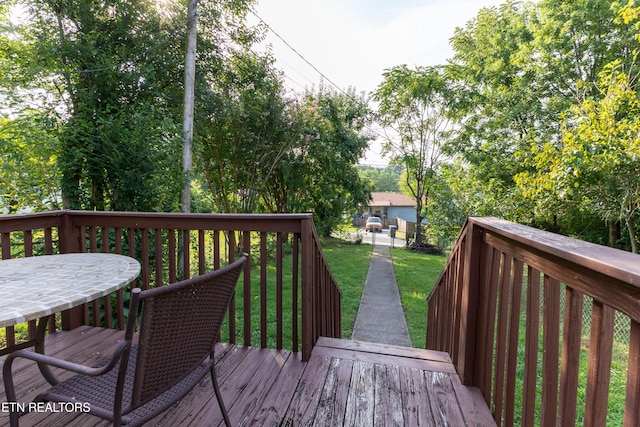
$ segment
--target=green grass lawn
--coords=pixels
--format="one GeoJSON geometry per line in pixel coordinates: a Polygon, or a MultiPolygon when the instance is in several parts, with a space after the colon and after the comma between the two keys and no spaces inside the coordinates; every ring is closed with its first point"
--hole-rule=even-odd
{"type": "Polygon", "coordinates": [[[372,249],[372,245],[350,243],[339,239],[332,238],[330,239],[323,239],[322,248],[328,263],[335,278],[339,285],[342,292],[342,336],[346,339],[350,339],[361,298],[368,270],[372,249]]]}
{"type": "Polygon", "coordinates": [[[426,300],[442,270],[447,258],[446,256],[412,252],[399,248],[391,248],[391,254],[396,278],[412,344],[415,348],[424,348],[426,336],[427,304],[426,300]]]}
{"type": "MultiPolygon", "coordinates": [[[[350,339],[365,282],[372,250],[371,245],[362,245],[335,238],[323,238],[321,243],[323,251],[332,272],[342,292],[342,336],[350,339]]],[[[291,256],[285,256],[283,260],[283,291],[282,323],[283,348],[290,349],[292,340],[291,327],[292,329],[291,256]]],[[[277,325],[276,288],[275,282],[276,274],[274,265],[270,264],[267,268],[267,347],[276,349],[277,325]]],[[[261,311],[260,304],[260,277],[259,268],[254,264],[256,271],[252,273],[251,294],[249,298],[251,317],[250,333],[252,346],[259,346],[261,341],[260,320],[261,311]]],[[[236,322],[236,344],[244,344],[244,330],[243,313],[245,300],[242,276],[236,292],[235,304],[236,322]]],[[[229,341],[229,331],[228,322],[224,323],[221,333],[221,342],[229,341]]],[[[298,313],[298,333],[300,337],[302,321],[300,313],[298,313]]],[[[301,304],[301,294],[298,294],[298,304],[301,304]]]]}

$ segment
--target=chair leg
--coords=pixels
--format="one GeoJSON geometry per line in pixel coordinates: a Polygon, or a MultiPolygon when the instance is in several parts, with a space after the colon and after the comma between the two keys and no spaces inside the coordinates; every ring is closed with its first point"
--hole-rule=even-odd
{"type": "MultiPolygon", "coordinates": [[[[12,375],[12,365],[14,358],[10,354],[4,362],[3,371],[3,377],[7,402],[9,402],[17,406],[17,401],[14,383],[12,375]]],[[[22,414],[16,407],[10,406],[10,414],[9,412],[10,426],[13,427],[18,427],[19,423],[18,419],[22,414]]]]}
{"type": "Polygon", "coordinates": [[[224,419],[226,427],[231,427],[231,425],[221,394],[218,384],[214,365],[212,365],[210,370],[211,372],[212,381],[216,397],[224,419]]]}

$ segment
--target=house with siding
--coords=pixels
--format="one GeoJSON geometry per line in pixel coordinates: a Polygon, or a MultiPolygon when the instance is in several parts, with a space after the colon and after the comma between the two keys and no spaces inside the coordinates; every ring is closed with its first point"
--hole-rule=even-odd
{"type": "Polygon", "coordinates": [[[377,216],[391,220],[399,218],[403,219],[407,221],[415,222],[416,218],[416,210],[417,204],[413,199],[401,193],[389,192],[371,192],[372,199],[369,204],[364,210],[363,214],[370,216],[377,216]]]}

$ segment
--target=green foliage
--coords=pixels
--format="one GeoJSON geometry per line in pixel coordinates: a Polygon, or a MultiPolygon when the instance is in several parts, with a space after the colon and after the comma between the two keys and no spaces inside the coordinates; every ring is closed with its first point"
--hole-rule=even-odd
{"type": "Polygon", "coordinates": [[[359,173],[362,179],[371,182],[372,191],[379,192],[400,192],[399,182],[402,171],[400,167],[391,165],[383,168],[368,166],[362,166],[358,166],[359,173]]]}
{"type": "MultiPolygon", "coordinates": [[[[179,170],[172,155],[176,141],[175,110],[167,90],[169,82],[163,72],[177,62],[178,56],[170,56],[176,51],[158,48],[178,40],[171,25],[162,23],[153,3],[145,0],[129,1],[78,0],[66,2],[40,0],[23,4],[30,16],[9,39],[16,40],[24,49],[11,51],[17,67],[12,69],[20,78],[3,81],[11,93],[12,121],[37,130],[39,121],[47,123],[48,135],[54,142],[36,141],[37,134],[33,133],[27,142],[31,148],[39,144],[57,159],[58,183],[64,207],[124,210],[143,210],[170,209],[176,188],[167,182],[168,176],[179,182],[179,170]],[[38,110],[37,114],[30,113],[28,105],[38,110]]],[[[12,139],[9,144],[20,145],[19,139],[12,139]]]]}
{"type": "Polygon", "coordinates": [[[329,235],[343,220],[345,213],[349,216],[357,211],[358,205],[369,202],[370,186],[360,177],[356,164],[364,153],[370,138],[362,132],[369,119],[368,109],[363,99],[354,93],[340,94],[321,86],[314,92],[307,92],[299,103],[292,105],[292,126],[295,137],[290,149],[282,156],[274,171],[264,202],[271,212],[313,212],[317,229],[322,235],[329,235]]]}
{"type": "MultiPolygon", "coordinates": [[[[613,119],[604,120],[601,100],[606,98],[609,85],[598,77],[612,67],[613,61],[629,76],[637,75],[636,52],[639,44],[635,25],[636,11],[631,2],[623,8],[619,4],[586,0],[545,0],[538,2],[508,2],[498,7],[484,9],[464,27],[457,29],[452,41],[455,52],[448,73],[457,80],[455,101],[462,124],[458,138],[446,150],[456,160],[447,177],[448,184],[456,196],[456,205],[467,215],[490,214],[598,242],[615,241],[615,236],[607,238],[607,231],[615,235],[616,221],[632,222],[637,211],[628,204],[629,220],[613,213],[626,211],[607,201],[607,192],[588,183],[598,180],[616,185],[613,175],[626,167],[629,174],[633,172],[633,159],[604,151],[627,165],[616,170],[598,163],[610,164],[598,151],[590,152],[583,146],[608,137],[622,138],[613,119]],[[574,156],[572,164],[566,162],[564,170],[558,165],[568,146],[578,142],[582,145],[570,149],[583,154],[574,156]],[[587,164],[594,166],[588,173],[587,164]]],[[[627,104],[635,95],[634,82],[630,80],[627,104]]]]}
{"type": "MultiPolygon", "coordinates": [[[[374,100],[379,103],[378,118],[385,128],[384,151],[392,156],[392,163],[404,169],[404,183],[407,192],[416,202],[416,223],[421,224],[425,214],[422,209],[428,207],[435,188],[433,184],[443,161],[443,148],[452,138],[456,128],[450,108],[454,94],[447,78],[443,67],[418,67],[410,70],[405,64],[387,70],[383,75],[383,81],[374,92],[374,100]]],[[[420,226],[415,240],[420,243],[422,237],[420,226]]]]}
{"type": "Polygon", "coordinates": [[[636,232],[633,218],[640,207],[640,139],[640,104],[635,90],[631,87],[629,77],[621,68],[620,63],[616,61],[605,68],[601,76],[600,83],[603,93],[600,99],[587,99],[579,105],[572,108],[563,122],[563,142],[561,150],[549,144],[536,153],[537,174],[524,174],[519,177],[520,183],[531,188],[529,196],[533,198],[542,192],[558,195],[565,200],[569,200],[583,209],[597,213],[604,220],[619,220],[626,224],[629,234],[632,251],[637,254],[636,232]]]}
{"type": "Polygon", "coordinates": [[[280,78],[272,67],[272,59],[268,57],[259,57],[247,51],[237,53],[222,76],[218,77],[218,83],[205,97],[210,101],[199,110],[209,112],[208,117],[200,122],[197,138],[200,166],[215,202],[216,209],[221,212],[255,212],[258,208],[258,203],[277,164],[292,144],[290,117],[284,97],[280,78]]]}
{"type": "Polygon", "coordinates": [[[26,208],[36,211],[60,209],[59,190],[59,175],[56,156],[57,148],[57,140],[55,132],[46,119],[34,113],[30,116],[12,120],[0,117],[0,173],[0,211],[7,213],[15,213],[26,208]]]}

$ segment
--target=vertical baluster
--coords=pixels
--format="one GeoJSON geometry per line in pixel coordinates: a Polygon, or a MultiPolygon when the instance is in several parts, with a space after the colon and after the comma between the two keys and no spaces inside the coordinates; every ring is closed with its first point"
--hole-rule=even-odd
{"type": "Polygon", "coordinates": [[[450,336],[451,341],[449,345],[450,353],[452,360],[457,361],[459,356],[460,342],[460,324],[462,316],[462,303],[464,286],[463,286],[466,256],[465,255],[466,245],[464,240],[460,245],[460,251],[457,255],[457,259],[455,273],[455,278],[453,282],[454,290],[451,311],[453,318],[452,320],[450,336]]]}
{"type": "Polygon", "coordinates": [[[283,242],[282,233],[277,233],[276,242],[277,242],[276,247],[276,318],[277,338],[276,349],[282,349],[283,345],[283,267],[283,242]]]}
{"type": "MultiPolygon", "coordinates": [[[[98,253],[98,235],[96,226],[89,226],[89,252],[94,253],[98,253]]],[[[95,327],[100,327],[100,306],[99,299],[94,299],[91,303],[92,320],[91,324],[95,327]]],[[[88,312],[87,314],[87,322],[88,320],[88,312]]]]}
{"type": "Polygon", "coordinates": [[[629,341],[629,352],[626,395],[624,421],[624,427],[635,427],[640,425],[640,334],[640,324],[632,319],[629,341]]]}
{"type": "MultiPolygon", "coordinates": [[[[3,232],[0,237],[0,244],[2,251],[2,259],[11,259],[11,234],[8,232],[3,232]]],[[[5,336],[7,343],[7,348],[16,344],[15,339],[15,326],[9,326],[5,328],[5,336]]]]}
{"type": "Polygon", "coordinates": [[[97,327],[101,326],[100,323],[100,298],[96,298],[98,299],[93,300],[91,304],[92,312],[92,326],[97,327]]]}
{"type": "Polygon", "coordinates": [[[214,269],[219,269],[220,267],[220,260],[221,256],[220,249],[220,234],[219,230],[214,230],[213,235],[213,248],[214,246],[213,257],[214,269]]]}
{"type": "Polygon", "coordinates": [[[567,286],[565,293],[565,309],[562,354],[560,386],[560,401],[558,425],[565,426],[574,426],[576,423],[576,415],[577,395],[580,359],[580,352],[582,333],[582,325],[584,298],[581,293],[567,286]]]}
{"type": "MultiPolygon", "coordinates": [[[[121,288],[116,293],[116,328],[119,330],[123,330],[125,325],[124,312],[124,294],[125,290],[121,288]]],[[[122,228],[116,227],[114,231],[115,253],[119,254],[123,254],[123,247],[122,243],[123,233],[122,228]]]]}
{"type": "Polygon", "coordinates": [[[605,425],[607,412],[612,354],[614,319],[614,310],[594,299],[592,307],[592,317],[588,364],[585,406],[585,414],[584,423],[585,427],[605,425]]]}
{"type": "Polygon", "coordinates": [[[117,227],[115,228],[114,229],[114,253],[118,254],[122,254],[123,253],[122,240],[122,228],[118,227],[117,227]]]}
{"type": "Polygon", "coordinates": [[[15,339],[15,327],[13,326],[7,326],[5,329],[5,334],[7,344],[7,348],[15,345],[16,344],[15,339]]]}
{"type": "Polygon", "coordinates": [[[540,272],[529,265],[527,276],[527,327],[526,331],[524,352],[525,356],[524,369],[524,390],[522,394],[522,425],[526,427],[533,427],[535,421],[536,403],[536,384],[538,376],[538,332],[540,329],[540,272]]]}
{"type": "Polygon", "coordinates": [[[478,330],[485,334],[481,339],[483,342],[481,350],[480,359],[481,365],[474,370],[481,373],[482,377],[481,381],[483,394],[488,405],[490,405],[493,387],[492,378],[492,371],[491,367],[494,353],[494,343],[496,320],[497,297],[502,257],[502,253],[498,249],[493,249],[490,266],[485,274],[488,275],[485,282],[486,296],[481,295],[481,305],[486,304],[486,309],[484,316],[479,316],[481,320],[481,326],[478,330]]]}
{"type": "Polygon", "coordinates": [[[261,232],[260,235],[260,317],[261,345],[262,349],[267,347],[267,236],[266,232],[261,232]]]}
{"type": "Polygon", "coordinates": [[[26,230],[23,232],[24,246],[24,256],[27,257],[32,257],[33,255],[33,234],[31,230],[26,230]]]}
{"type": "Polygon", "coordinates": [[[149,245],[149,229],[145,228],[141,230],[141,244],[142,248],[141,255],[142,273],[143,289],[149,289],[150,285],[150,268],[149,264],[150,260],[149,245]]]}
{"type": "Polygon", "coordinates": [[[559,352],[560,296],[560,284],[557,280],[545,275],[543,293],[544,297],[543,312],[543,349],[544,347],[542,370],[542,411],[541,426],[545,427],[556,425],[558,409],[558,384],[559,372],[558,368],[559,352]]]}
{"type": "Polygon", "coordinates": [[[136,258],[135,236],[135,230],[132,228],[128,228],[127,236],[128,252],[128,256],[133,257],[131,258],[136,258]]]}
{"type": "Polygon", "coordinates": [[[47,255],[49,255],[53,254],[53,245],[52,228],[50,227],[44,229],[44,233],[45,245],[44,247],[46,256],[47,255]]]}
{"type": "Polygon", "coordinates": [[[0,237],[0,244],[2,251],[2,259],[10,259],[11,257],[11,240],[10,233],[6,232],[3,232],[0,237]]]}
{"type": "Polygon", "coordinates": [[[108,227],[101,227],[101,240],[102,252],[105,253],[110,253],[110,246],[109,231],[108,227]]]}
{"type": "Polygon", "coordinates": [[[515,421],[515,412],[516,376],[518,356],[518,350],[520,322],[523,276],[524,267],[522,261],[514,259],[513,267],[511,291],[511,298],[509,318],[509,329],[507,359],[507,369],[505,391],[505,426],[513,426],[515,421]]]}
{"type": "Polygon", "coordinates": [[[206,253],[205,248],[206,250],[205,237],[205,230],[199,229],[198,232],[198,274],[201,275],[205,273],[206,269],[206,253]]]}
{"type": "Polygon", "coordinates": [[[493,398],[496,423],[500,426],[503,418],[504,398],[505,374],[507,347],[508,318],[510,298],[510,287],[513,263],[513,259],[505,254],[502,255],[502,265],[499,283],[498,311],[495,364],[494,394],[493,398]]]}
{"type": "Polygon", "coordinates": [[[56,315],[54,314],[55,315],[51,315],[48,320],[48,330],[50,334],[55,332],[57,330],[56,319],[56,315]]]}
{"type": "MultiPolygon", "coordinates": [[[[244,346],[251,346],[251,284],[250,273],[251,269],[250,260],[250,256],[249,256],[243,268],[243,282],[244,296],[243,300],[244,330],[244,346]]],[[[250,255],[251,239],[250,231],[243,231],[243,251],[250,255]]]]}
{"type": "Polygon", "coordinates": [[[190,260],[191,254],[190,256],[191,242],[191,230],[186,229],[181,232],[182,237],[183,257],[183,263],[182,267],[183,271],[183,275],[182,279],[187,279],[191,277],[190,264],[190,260]]]}
{"type": "MultiPolygon", "coordinates": [[[[51,227],[43,228],[44,242],[44,255],[53,255],[53,232],[51,227]]],[[[57,329],[56,321],[56,317],[57,316],[53,315],[49,317],[48,325],[48,329],[49,333],[54,333],[57,329]]]]}
{"type": "Polygon", "coordinates": [[[314,298],[313,287],[313,262],[314,258],[312,244],[312,222],[309,220],[304,220],[301,225],[302,278],[302,349],[303,361],[308,361],[315,341],[313,321],[313,302],[314,298]]]}
{"type": "MultiPolygon", "coordinates": [[[[220,234],[219,230],[214,230],[212,234],[213,234],[213,261],[214,269],[220,269],[220,256],[221,258],[220,249],[220,234]]],[[[218,340],[220,340],[221,330],[218,333],[218,340]]]]}
{"type": "Polygon", "coordinates": [[[168,253],[169,279],[169,283],[173,283],[177,281],[177,273],[176,242],[176,233],[175,229],[169,229],[168,232],[168,253]]]}
{"type": "MultiPolygon", "coordinates": [[[[23,232],[23,236],[24,256],[27,257],[33,257],[33,234],[31,230],[26,230],[23,232]]],[[[37,333],[36,320],[32,320],[28,322],[28,333],[29,339],[35,338],[37,333]]]]}
{"type": "MultiPolygon", "coordinates": [[[[112,318],[112,314],[111,295],[107,295],[103,298],[104,308],[104,327],[109,328],[113,326],[112,318]]],[[[103,253],[110,253],[111,251],[110,237],[109,228],[102,226],[101,229],[101,244],[103,253]]]]}
{"type": "Polygon", "coordinates": [[[97,229],[95,226],[91,226],[90,228],[89,226],[89,252],[94,253],[98,252],[97,245],[97,229]]]}
{"type": "Polygon", "coordinates": [[[292,273],[292,348],[294,352],[298,352],[299,347],[298,332],[298,318],[299,308],[298,301],[299,295],[298,290],[299,282],[298,284],[299,266],[299,246],[300,234],[294,234],[293,236],[292,273]]]}
{"type": "MultiPolygon", "coordinates": [[[[441,320],[443,324],[439,342],[439,348],[443,351],[447,352],[449,348],[448,349],[451,326],[451,318],[452,314],[450,310],[452,306],[451,298],[448,298],[443,301],[444,305],[441,320]]],[[[445,280],[443,280],[443,288],[445,293],[449,296],[451,291],[451,284],[454,279],[455,273],[455,267],[452,267],[447,273],[445,280]]],[[[456,252],[451,262],[455,265],[457,262],[457,252],[456,252]]]]}
{"type": "Polygon", "coordinates": [[[163,285],[163,258],[162,235],[162,229],[156,228],[154,231],[154,253],[155,275],[155,287],[159,287],[163,285]]]}
{"type": "MultiPolygon", "coordinates": [[[[231,300],[229,307],[229,312],[228,316],[229,322],[229,341],[232,345],[236,343],[236,308],[235,293],[231,300]]],[[[230,263],[234,261],[235,255],[236,246],[235,241],[235,231],[228,231],[228,262],[230,263]]]]}

